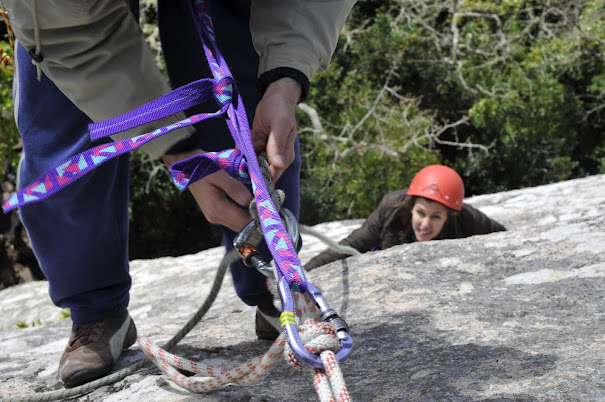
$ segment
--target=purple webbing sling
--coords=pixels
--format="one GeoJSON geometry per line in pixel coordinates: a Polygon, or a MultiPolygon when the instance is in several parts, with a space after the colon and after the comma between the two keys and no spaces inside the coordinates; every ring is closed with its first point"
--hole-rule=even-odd
{"type": "Polygon", "coordinates": [[[11,196],[3,205],[4,212],[45,199],[73,182],[103,163],[119,155],[129,152],[162,135],[209,118],[224,116],[237,148],[197,155],[174,164],[169,168],[176,186],[183,192],[190,184],[223,168],[230,176],[246,184],[251,183],[264,236],[277,268],[278,280],[284,277],[292,290],[304,293],[307,289],[306,278],[300,262],[267,188],[251,142],[249,125],[241,97],[236,90],[234,81],[227,65],[217,48],[212,23],[207,6],[203,0],[195,0],[193,14],[196,18],[196,24],[213,77],[190,83],[128,113],[102,122],[94,123],[89,126],[91,139],[96,140],[175,114],[212,98],[216,100],[220,109],[213,113],[197,114],[173,124],[142,135],[97,146],[74,156],[51,169],[31,184],[11,196]],[[212,49],[205,42],[210,41],[212,49]]]}

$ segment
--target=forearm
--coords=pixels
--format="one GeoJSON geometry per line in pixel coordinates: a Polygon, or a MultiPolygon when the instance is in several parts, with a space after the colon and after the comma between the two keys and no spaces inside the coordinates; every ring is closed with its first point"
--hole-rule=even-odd
{"type": "Polygon", "coordinates": [[[487,234],[500,231],[506,231],[506,229],[503,225],[489,217],[479,210],[467,204],[464,203],[462,211],[458,218],[459,224],[464,230],[464,236],[487,234]]]}
{"type": "Polygon", "coordinates": [[[338,260],[344,259],[350,256],[349,254],[342,254],[332,250],[327,250],[312,258],[307,264],[303,265],[306,271],[310,271],[317,268],[338,260]]]}
{"type": "Polygon", "coordinates": [[[325,70],[328,66],[337,44],[338,37],[355,0],[330,0],[310,2],[302,0],[290,1],[260,0],[252,0],[250,27],[255,48],[259,54],[259,74],[281,67],[287,67],[295,69],[301,72],[310,80],[315,73],[325,70]]]}

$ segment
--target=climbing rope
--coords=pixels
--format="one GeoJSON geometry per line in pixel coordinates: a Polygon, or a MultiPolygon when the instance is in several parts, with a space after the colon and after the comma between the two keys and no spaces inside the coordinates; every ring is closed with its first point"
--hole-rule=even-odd
{"type": "MultiPolygon", "coordinates": [[[[178,385],[192,392],[209,392],[230,384],[251,385],[261,380],[282,356],[290,366],[300,369],[307,366],[299,361],[297,355],[286,340],[286,336],[283,331],[266,353],[230,370],[210,366],[178,356],[174,355],[159,347],[146,337],[139,337],[137,344],[165,375],[178,385]],[[203,375],[206,377],[192,377],[181,374],[176,368],[203,375]]],[[[335,353],[341,349],[335,330],[331,324],[321,321],[319,309],[307,294],[294,293],[294,298],[296,323],[302,343],[309,352],[320,356],[323,367],[314,369],[314,385],[320,401],[349,401],[350,397],[335,353]]],[[[271,196],[279,209],[284,199],[283,191],[275,189],[271,181],[268,162],[265,154],[260,154],[258,159],[262,174],[271,196]]],[[[267,279],[267,286],[273,295],[274,300],[280,300],[276,282],[277,273],[274,269],[273,276],[267,279]]],[[[250,211],[254,210],[252,201],[250,211]]],[[[285,318],[282,313],[282,323],[285,318]]]]}
{"type": "Polygon", "coordinates": [[[339,253],[344,254],[355,256],[362,255],[359,251],[353,247],[340,244],[336,243],[334,240],[320,232],[306,225],[301,224],[299,225],[300,233],[304,234],[308,234],[318,238],[324,242],[330,249],[339,253]]]}
{"type": "MultiPolygon", "coordinates": [[[[194,115],[169,126],[162,127],[152,132],[118,141],[102,144],[73,156],[52,168],[32,183],[9,197],[3,204],[4,212],[32,203],[41,201],[74,182],[95,168],[117,156],[129,152],[158,137],[182,127],[194,124],[206,119],[223,116],[238,148],[196,155],[173,164],[170,169],[174,181],[179,189],[184,190],[192,183],[222,168],[232,177],[252,186],[262,233],[276,267],[280,298],[286,301],[282,313],[288,315],[292,293],[311,292],[316,301],[325,305],[317,288],[308,286],[304,271],[279,213],[267,188],[252,144],[247,116],[240,95],[234,91],[235,87],[229,68],[217,48],[212,25],[207,6],[202,0],[195,0],[195,5],[191,4],[207,59],[214,78],[199,80],[179,88],[157,99],[120,116],[89,126],[91,140],[95,141],[185,110],[207,100],[214,98],[219,106],[219,111],[194,115]]],[[[308,365],[321,369],[323,365],[318,356],[310,354],[300,342],[296,327],[286,320],[282,322],[288,342],[308,365]]],[[[336,357],[342,362],[348,357],[353,345],[346,323],[332,310],[326,307],[328,315],[322,318],[335,324],[342,348],[336,357]]]]}
{"type": "MultiPolygon", "coordinates": [[[[103,386],[109,385],[117,382],[132,374],[149,363],[149,359],[140,359],[140,360],[123,369],[104,377],[79,386],[55,391],[25,395],[6,396],[0,397],[0,401],[15,402],[29,401],[34,402],[60,400],[88,393],[103,386]]],[[[202,305],[178,333],[177,333],[162,347],[167,350],[172,348],[190,332],[193,327],[200,321],[209,309],[216,298],[221,287],[227,269],[230,264],[240,259],[239,255],[234,249],[223,257],[217,271],[210,291],[206,299],[202,305]]]]}
{"type": "MultiPolygon", "coordinates": [[[[10,73],[14,73],[14,61],[12,56],[4,50],[0,48],[0,70],[9,71],[10,73]]],[[[8,16],[4,10],[0,9],[0,16],[4,21],[6,26],[8,37],[9,42],[11,49],[12,54],[14,55],[14,37],[11,26],[9,21],[8,16]]]]}
{"type": "MultiPolygon", "coordinates": [[[[224,385],[232,378],[236,382],[250,382],[270,367],[276,356],[282,353],[294,367],[310,366],[315,369],[315,385],[321,400],[350,400],[337,363],[347,358],[352,348],[352,341],[345,323],[324,301],[318,289],[307,281],[297,254],[275,204],[282,204],[268,186],[271,182],[268,173],[262,171],[252,145],[246,113],[240,96],[236,92],[230,71],[216,46],[214,32],[206,4],[201,0],[196,0],[192,8],[213,78],[200,80],[180,88],[126,114],[106,121],[89,125],[92,141],[177,113],[214,97],[220,107],[217,112],[194,115],[179,122],[136,137],[100,145],[76,155],[51,169],[37,180],[13,195],[2,205],[5,212],[18,207],[45,199],[112,158],[131,151],[160,136],[177,129],[210,118],[224,116],[238,149],[200,154],[174,164],[170,168],[173,179],[179,189],[184,190],[192,183],[221,169],[226,170],[230,176],[251,185],[255,198],[255,214],[274,263],[274,282],[272,288],[282,302],[281,322],[284,331],[267,354],[257,359],[259,369],[240,375],[246,369],[238,368],[233,371],[217,370],[206,367],[204,372],[218,372],[220,377],[204,385],[194,386],[196,390],[224,385]]],[[[72,396],[121,379],[135,371],[144,363],[138,362],[128,368],[105,378],[71,389],[51,393],[54,399],[72,396]]],[[[138,344],[164,372],[179,373],[169,367],[168,361],[182,365],[183,358],[162,358],[170,355],[162,348],[156,349],[148,339],[140,337],[138,344]]],[[[187,333],[182,331],[167,344],[171,347],[187,333]]],[[[199,320],[194,316],[186,326],[188,332],[199,320]]],[[[177,381],[184,384],[193,383],[193,378],[182,378],[177,381]]],[[[207,299],[201,311],[213,301],[216,295],[207,299]]],[[[187,367],[192,368],[200,364],[192,362],[187,367]]]]}
{"type": "MultiPolygon", "coordinates": [[[[294,368],[302,369],[307,366],[301,364],[286,342],[285,336],[283,332],[275,341],[267,352],[263,355],[250,360],[234,369],[229,370],[213,367],[172,354],[157,346],[147,338],[139,337],[137,344],[165,375],[178,385],[192,392],[209,392],[230,384],[243,385],[252,385],[260,381],[282,357],[294,368]],[[205,376],[197,377],[186,376],[180,373],[176,368],[205,376]]],[[[333,328],[328,324],[316,321],[318,316],[317,310],[308,297],[299,311],[315,312],[316,318],[305,321],[300,327],[301,338],[308,349],[320,355],[325,368],[314,370],[314,386],[321,402],[336,401],[351,401],[339,363],[334,352],[340,348],[333,328]]]]}
{"type": "MultiPolygon", "coordinates": [[[[230,264],[241,258],[235,248],[224,256],[219,266],[209,293],[203,304],[182,328],[182,329],[160,348],[143,335],[137,339],[137,344],[149,359],[141,359],[127,367],[104,377],[80,386],[48,392],[24,395],[0,396],[0,401],[13,402],[29,401],[34,402],[59,400],[73,397],[91,392],[99,388],[116,383],[131,375],[151,362],[157,365],[164,374],[180,386],[192,392],[208,392],[231,383],[241,385],[251,385],[260,381],[280,358],[284,358],[293,368],[304,369],[286,342],[284,332],[279,336],[269,350],[263,355],[251,360],[231,371],[218,369],[171,354],[167,351],[173,348],[200,322],[212,305],[220,290],[227,269],[230,264]],[[173,367],[195,373],[220,376],[216,380],[208,379],[204,381],[182,375],[173,367]]],[[[295,294],[298,306],[300,298],[304,296],[304,306],[296,308],[296,316],[306,320],[301,331],[301,337],[306,346],[318,350],[325,350],[320,354],[325,370],[316,369],[314,373],[313,384],[321,402],[350,400],[343,375],[337,360],[331,350],[334,346],[334,330],[324,323],[317,323],[317,309],[307,296],[295,294]],[[330,337],[313,342],[319,335],[327,335],[330,337]],[[310,319],[308,313],[316,314],[310,319]]],[[[279,297],[274,281],[268,280],[268,287],[277,301],[279,297]]],[[[342,248],[335,251],[346,252],[342,248]]]]}

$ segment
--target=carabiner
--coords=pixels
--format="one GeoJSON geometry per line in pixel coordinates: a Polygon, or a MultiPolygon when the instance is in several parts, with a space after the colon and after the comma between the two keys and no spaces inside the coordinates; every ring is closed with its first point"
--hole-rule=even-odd
{"type": "MultiPolygon", "coordinates": [[[[294,303],[290,287],[285,277],[278,272],[277,285],[282,305],[282,311],[280,319],[287,340],[295,355],[308,366],[318,369],[325,369],[320,356],[312,354],[302,344],[296,325],[294,311],[294,303]]],[[[233,241],[233,246],[239,251],[245,265],[255,268],[267,277],[274,278],[274,271],[271,265],[265,262],[257,249],[264,240],[263,234],[258,221],[254,218],[236,235],[233,241]]],[[[316,287],[307,282],[307,288],[306,293],[320,311],[321,319],[333,327],[339,340],[341,348],[336,357],[339,362],[344,362],[348,357],[352,349],[353,343],[346,323],[334,310],[329,307],[316,287]]],[[[297,221],[293,213],[286,208],[282,208],[280,215],[283,220],[292,244],[298,245],[300,238],[297,221]]]]}
{"type": "MultiPolygon", "coordinates": [[[[285,278],[283,276],[278,282],[278,289],[282,305],[282,312],[280,316],[280,320],[287,340],[294,354],[306,364],[311,367],[318,369],[325,369],[320,356],[312,354],[304,347],[299,335],[294,317],[294,303],[290,288],[285,278]]],[[[352,351],[353,341],[348,331],[348,327],[343,319],[339,317],[335,311],[329,308],[318,289],[309,283],[307,283],[307,293],[321,312],[321,319],[325,322],[331,324],[335,329],[341,348],[336,354],[336,359],[340,362],[344,362],[352,351]]]]}

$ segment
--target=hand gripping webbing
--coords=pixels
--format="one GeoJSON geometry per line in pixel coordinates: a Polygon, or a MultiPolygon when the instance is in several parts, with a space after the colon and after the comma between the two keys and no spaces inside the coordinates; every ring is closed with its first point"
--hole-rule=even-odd
{"type": "MultiPolygon", "coordinates": [[[[109,136],[171,115],[213,98],[218,102],[219,110],[213,113],[198,114],[148,133],[131,138],[99,145],[72,157],[51,169],[34,182],[10,197],[2,206],[5,212],[18,207],[43,200],[72,183],[96,167],[117,156],[129,152],[162,135],[209,118],[223,116],[238,148],[197,155],[173,164],[170,169],[174,182],[181,191],[185,190],[190,184],[221,169],[225,169],[229,175],[245,183],[251,183],[265,240],[275,262],[277,279],[282,290],[280,296],[285,305],[289,305],[290,292],[305,293],[309,290],[304,271],[265,183],[251,142],[249,125],[242,100],[237,91],[229,69],[217,48],[210,16],[203,0],[196,0],[193,12],[198,30],[213,77],[197,81],[177,89],[124,115],[88,126],[93,140],[105,139],[109,136]]],[[[282,325],[294,350],[303,355],[308,355],[308,351],[302,346],[293,323],[284,316],[286,310],[282,315],[282,325]]],[[[345,351],[338,356],[340,361],[347,357],[353,345],[349,337],[343,345],[345,351]]],[[[312,362],[314,367],[324,367],[318,356],[307,356],[306,362],[312,362]]]]}
{"type": "Polygon", "coordinates": [[[217,112],[198,114],[171,125],[132,138],[100,145],[76,155],[51,169],[31,184],[9,198],[3,205],[4,212],[47,198],[113,157],[129,152],[158,137],[182,127],[213,117],[224,116],[237,148],[245,157],[245,165],[235,150],[198,155],[173,165],[171,172],[178,188],[184,190],[190,184],[224,167],[233,177],[246,183],[251,183],[262,224],[263,233],[278,269],[279,277],[283,276],[295,291],[306,292],[306,280],[303,269],[264,183],[250,137],[250,131],[242,99],[237,92],[229,69],[216,46],[213,28],[206,4],[201,0],[196,0],[194,14],[197,19],[197,26],[207,59],[214,78],[200,80],[184,86],[130,112],[112,119],[90,125],[91,140],[98,140],[131,128],[169,116],[213,97],[221,107],[217,112]],[[236,158],[240,165],[230,169],[234,161],[228,158],[236,158]],[[209,40],[211,49],[207,44],[209,40]]]}

